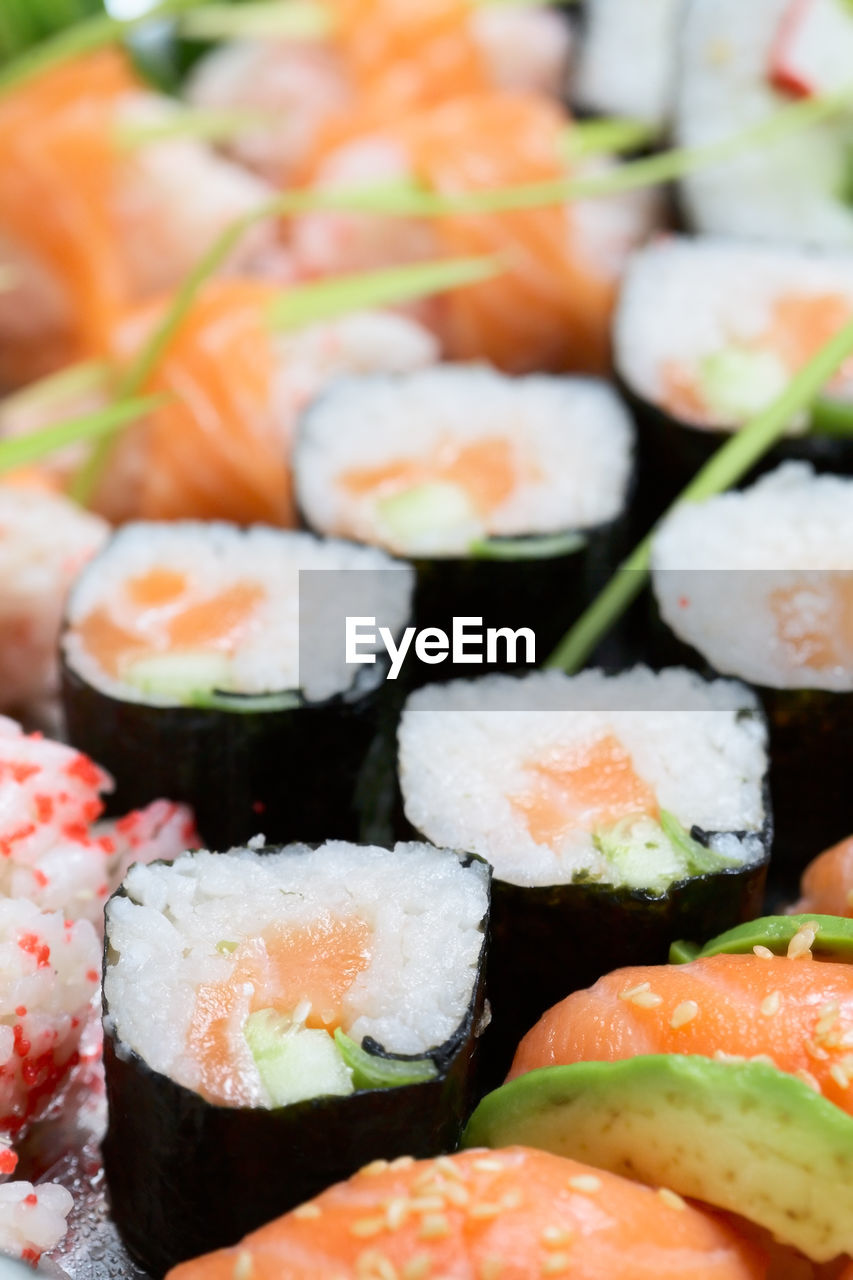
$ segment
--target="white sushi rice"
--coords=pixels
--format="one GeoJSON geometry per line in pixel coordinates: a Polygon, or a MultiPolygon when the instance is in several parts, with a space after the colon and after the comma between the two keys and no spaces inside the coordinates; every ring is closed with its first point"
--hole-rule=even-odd
{"type": "Polygon", "coordinates": [[[585,109],[608,115],[621,115],[660,126],[667,122],[671,110],[675,81],[678,30],[685,0],[587,0],[583,35],[580,45],[577,75],[573,88],[576,101],[585,109]]]}
{"type": "MultiPolygon", "coordinates": [[[[295,845],[286,853],[258,853],[245,848],[223,856],[204,852],[179,858],[173,866],[132,867],[123,886],[127,895],[113,898],[106,909],[110,957],[104,981],[112,1028],[123,1045],[136,1051],[151,1067],[194,1089],[200,1084],[200,1067],[186,1046],[200,984],[228,981],[234,963],[216,944],[257,939],[268,929],[289,926],[299,931],[321,918],[362,920],[370,928],[369,961],[343,998],[343,1031],[358,1042],[369,1035],[391,1052],[415,1055],[447,1042],[463,1021],[473,993],[483,940],[482,923],[488,904],[487,873],[481,863],[465,868],[455,853],[421,844],[398,844],[393,851],[331,841],[314,851],[295,845]]],[[[233,1036],[234,1068],[250,1089],[254,1105],[271,1105],[242,1032],[242,1019],[238,1017],[233,1036]]]]}
{"type": "MultiPolygon", "coordinates": [[[[46,1183],[35,1186],[23,1180],[0,1184],[0,1253],[35,1263],[42,1253],[55,1247],[66,1233],[66,1220],[73,1207],[73,1199],[67,1188],[55,1183],[46,1183]]],[[[6,1277],[6,1270],[0,1261],[0,1277],[6,1277]]],[[[26,1269],[22,1267],[20,1272],[26,1277],[26,1269]]]]}
{"type": "MultiPolygon", "coordinates": [[[[768,405],[784,390],[793,372],[772,333],[774,306],[785,297],[820,303],[821,297],[841,298],[853,313],[853,257],[710,238],[669,237],[639,250],[632,258],[624,281],[614,324],[616,365],[620,374],[632,391],[646,401],[666,409],[666,369],[677,365],[700,387],[709,362],[722,362],[729,358],[731,375],[718,391],[720,402],[690,421],[712,428],[733,428],[768,405]],[[745,352],[739,386],[737,352],[745,352]]],[[[833,383],[833,397],[853,398],[853,370],[848,366],[833,383]]],[[[792,420],[792,432],[805,424],[792,420]]]]}
{"type": "Polygon", "coordinates": [[[806,464],[788,462],[744,491],[723,494],[703,502],[680,505],[664,522],[654,538],[652,553],[653,588],[661,615],[678,637],[697,649],[715,670],[759,684],[779,688],[817,688],[838,691],[853,691],[853,642],[847,598],[853,598],[853,479],[817,474],[806,464]],[[838,655],[826,664],[821,658],[824,636],[838,655]]]}
{"type": "MultiPolygon", "coordinates": [[[[744,686],[724,681],[707,682],[687,670],[671,669],[656,673],[641,667],[614,677],[593,670],[571,678],[557,672],[537,673],[521,679],[492,677],[423,688],[408,698],[399,727],[399,770],[406,817],[420,833],[437,843],[472,851],[488,859],[499,879],[526,886],[568,883],[581,872],[607,882],[613,873],[595,845],[588,823],[564,832],[555,847],[536,842],[511,798],[525,793],[530,784],[530,763],[558,758],[575,748],[612,734],[627,751],[637,775],[652,789],[661,808],[670,811],[688,831],[695,825],[709,833],[759,832],[765,818],[761,785],[767,767],[766,734],[761,720],[743,713],[755,711],[758,702],[744,686]]],[[[760,842],[753,836],[727,836],[711,846],[745,864],[761,856],[760,842]]]]}
{"type": "Polygon", "coordinates": [[[536,376],[514,379],[485,367],[442,366],[403,377],[344,378],[311,408],[302,421],[295,458],[295,475],[299,501],[309,523],[317,530],[380,545],[403,554],[464,555],[478,537],[588,529],[615,519],[624,509],[631,468],[633,432],[629,417],[612,389],[598,380],[536,376]],[[408,536],[383,517],[382,491],[353,495],[341,482],[344,473],[408,461],[430,468],[447,451],[485,440],[509,441],[518,478],[512,493],[486,517],[477,512],[460,486],[445,485],[459,494],[450,517],[443,511],[430,528],[408,536]]]}
{"type": "Polygon", "coordinates": [[[58,692],[57,652],[60,623],[68,591],[79,570],[107,540],[108,524],[64,497],[30,488],[0,485],[0,710],[7,710],[49,698],[58,692]]]}
{"type": "MultiPolygon", "coordinates": [[[[682,180],[685,202],[692,224],[702,232],[839,247],[853,245],[853,209],[844,197],[853,127],[849,114],[774,143],[760,145],[724,164],[701,169],[682,180]]],[[[791,7],[789,0],[691,0],[686,7],[680,53],[676,116],[676,136],[683,145],[699,146],[730,137],[759,122],[793,100],[773,87],[768,76],[780,27],[791,7]]]]}
{"type": "MultiPolygon", "coordinates": [[[[319,540],[311,535],[257,526],[245,530],[222,522],[171,522],[127,524],[78,580],[69,603],[64,648],[66,660],[89,684],[114,697],[160,705],[178,705],[182,698],[118,678],[106,672],[87,648],[77,626],[97,609],[106,609],[115,624],[151,638],[151,654],[162,654],[167,641],[158,639],[156,611],[142,610],[127,596],[126,583],[159,568],[183,574],[191,585],[190,601],[214,597],[225,589],[243,584],[259,584],[264,593],[251,627],[241,639],[217,688],[251,695],[301,690],[317,700],[349,689],[354,679],[353,668],[346,665],[344,644],[336,629],[341,594],[348,587],[359,604],[358,612],[375,615],[396,634],[408,618],[413,582],[412,570],[375,549],[319,540]],[[300,618],[300,574],[313,574],[334,571],[334,591],[306,590],[301,597],[312,615],[300,618]],[[307,629],[322,652],[305,656],[300,674],[300,631],[307,629]]],[[[210,656],[196,651],[190,658],[210,656]]]]}

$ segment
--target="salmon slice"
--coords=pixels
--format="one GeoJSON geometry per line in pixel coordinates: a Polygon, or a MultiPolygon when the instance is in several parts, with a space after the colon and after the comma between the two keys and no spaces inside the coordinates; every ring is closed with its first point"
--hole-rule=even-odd
{"type": "Polygon", "coordinates": [[[804,872],[801,882],[801,899],[791,910],[798,913],[814,913],[853,917],[853,835],[825,851],[811,862],[804,872]]]}
{"type": "Polygon", "coordinates": [[[438,446],[430,460],[406,459],[374,467],[352,469],[340,475],[340,483],[354,496],[385,497],[400,493],[421,484],[439,482],[453,483],[465,491],[480,514],[489,515],[512,495],[517,483],[515,460],[510,442],[497,436],[462,446],[449,441],[438,446]]]}
{"type": "Polygon", "coordinates": [[[290,469],[273,418],[273,385],[276,366],[273,343],[266,318],[268,306],[280,295],[277,286],[258,280],[230,278],[211,281],[170,343],[147,387],[151,393],[165,393],[170,400],[150,416],[139,436],[137,515],[149,519],[223,519],[245,524],[259,522],[288,527],[295,525],[290,469]]]}
{"type": "Polygon", "coordinates": [[[788,662],[796,668],[822,671],[848,666],[853,656],[853,575],[838,571],[806,576],[801,585],[779,589],[771,593],[769,603],[776,620],[777,635],[788,662]]]}
{"type": "Polygon", "coordinates": [[[494,1151],[474,1150],[435,1160],[379,1162],[246,1238],[242,1244],[181,1265],[169,1273],[168,1280],[229,1280],[245,1275],[254,1280],[315,1280],[319,1277],[385,1277],[458,1280],[529,1280],[533,1277],[570,1277],[574,1280],[660,1280],[667,1275],[684,1280],[767,1280],[764,1255],[728,1224],[674,1197],[559,1156],[518,1147],[494,1151]]]}
{"type": "Polygon", "coordinates": [[[524,767],[533,777],[526,791],[510,797],[510,804],[524,819],[532,838],[539,844],[555,846],[572,830],[592,830],[640,813],[657,818],[659,810],[654,791],[636,772],[630,755],[614,735],[608,734],[593,743],[582,744],[541,761],[530,762],[524,767]]]}
{"type": "Polygon", "coordinates": [[[312,1006],[305,1025],[332,1031],[342,1023],[344,999],[355,980],[370,962],[370,929],[363,921],[334,919],[326,913],[309,925],[289,930],[283,927],[271,930],[267,936],[242,943],[233,954],[233,968],[227,980],[199,986],[186,1048],[200,1067],[199,1091],[210,1101],[235,1105],[251,1105],[252,1094],[241,1081],[236,1042],[250,1013],[271,1008],[289,1017],[306,1001],[312,1006]]]}
{"type": "Polygon", "coordinates": [[[584,1061],[616,1061],[647,1054],[679,1054],[770,1059],[778,1069],[805,1078],[829,1100],[853,1115],[853,989],[853,965],[812,962],[809,951],[798,958],[723,954],[679,965],[626,968],[604,976],[590,989],[574,993],[547,1013],[522,1041],[510,1071],[511,1078],[540,1067],[584,1061]]]}
{"type": "Polygon", "coordinates": [[[177,603],[188,589],[189,584],[185,574],[162,568],[154,568],[146,573],[131,579],[125,584],[125,592],[132,603],[140,608],[155,608],[177,603]]]}

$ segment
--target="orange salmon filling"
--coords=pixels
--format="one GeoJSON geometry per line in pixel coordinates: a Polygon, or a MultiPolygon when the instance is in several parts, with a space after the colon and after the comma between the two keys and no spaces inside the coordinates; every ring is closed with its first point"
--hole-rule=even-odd
{"type": "Polygon", "coordinates": [[[188,1050],[201,1069],[200,1090],[210,1101],[240,1105],[252,1100],[242,1089],[235,1063],[234,1043],[248,1014],[268,1008],[289,1016],[306,1000],[311,1006],[305,1025],[333,1032],[342,1023],[344,999],[355,981],[370,963],[371,930],[361,919],[337,920],[325,913],[309,924],[295,929],[275,928],[258,938],[240,944],[233,954],[233,969],[227,981],[200,985],[187,1041],[188,1050]]]}
{"type": "Polygon", "coordinates": [[[849,668],[853,660],[853,575],[842,573],[831,573],[822,576],[818,583],[777,590],[770,595],[770,606],[776,620],[777,636],[783,647],[787,660],[795,667],[823,671],[837,667],[849,668]]]}
{"type": "Polygon", "coordinates": [[[529,762],[525,767],[532,776],[531,784],[526,791],[509,798],[513,809],[524,818],[531,837],[539,844],[556,846],[570,831],[612,824],[624,818],[640,814],[657,817],[659,810],[654,791],[636,772],[630,755],[616,737],[609,734],[591,744],[582,744],[544,760],[529,762]]]}
{"type": "Polygon", "coordinates": [[[258,583],[239,583],[199,601],[184,575],[168,570],[156,569],[127,581],[125,588],[129,600],[141,610],[133,628],[117,624],[106,607],[99,607],[75,626],[84,647],[108,675],[119,678],[130,663],[146,655],[204,650],[233,654],[255,624],[259,610],[266,598],[266,589],[258,583]]]}
{"type": "Polygon", "coordinates": [[[463,488],[480,515],[488,515],[509,498],[517,485],[516,465],[510,441],[497,437],[462,446],[447,441],[439,445],[430,461],[415,459],[392,462],[382,466],[352,469],[342,474],[339,482],[354,496],[388,497],[425,483],[444,482],[463,488]]]}

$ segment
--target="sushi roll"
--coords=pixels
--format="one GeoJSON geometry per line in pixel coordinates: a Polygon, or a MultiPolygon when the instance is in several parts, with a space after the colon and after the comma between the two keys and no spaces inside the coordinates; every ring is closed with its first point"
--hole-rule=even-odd
{"type": "Polygon", "coordinates": [[[770,818],[766,795],[766,731],[755,699],[744,686],[722,681],[707,683],[686,670],[651,671],[641,668],[613,677],[594,671],[572,678],[545,672],[519,679],[495,677],[422,689],[408,698],[399,727],[399,779],[406,819],[424,837],[481,855],[492,864],[494,875],[490,977],[492,1069],[507,1065],[520,1036],[552,1002],[618,964],[665,959],[674,937],[706,936],[712,918],[734,925],[760,909],[770,847],[770,818]]]}
{"type": "MultiPolygon", "coordinates": [[[[709,238],[670,237],[636,252],[625,276],[615,319],[615,360],[618,374],[638,409],[643,491],[653,494],[658,512],[679,492],[718,446],[722,434],[734,431],[777,399],[797,372],[853,313],[853,258],[792,247],[773,247],[709,238]]],[[[812,433],[808,414],[791,421],[786,439],[761,461],[763,470],[786,458],[804,458],[825,469],[853,472],[853,439],[812,433]]],[[[840,411],[848,410],[853,395],[851,368],[843,367],[824,394],[840,411]]]]}
{"type": "Polygon", "coordinates": [[[572,88],[574,101],[583,110],[600,114],[623,116],[663,128],[668,124],[672,108],[676,77],[678,36],[685,0],[648,0],[640,6],[632,0],[588,0],[585,8],[576,75],[572,88]]]}
{"type": "Polygon", "coordinates": [[[533,376],[514,380],[491,369],[444,366],[397,377],[374,376],[341,380],[308,410],[299,427],[294,459],[297,500],[309,526],[319,533],[349,538],[413,559],[418,567],[416,617],[419,627],[436,627],[450,635],[453,617],[480,617],[485,627],[527,628],[535,633],[535,652],[524,651],[528,662],[541,661],[580,611],[615,550],[631,484],[633,428],[615,393],[597,380],[533,376]]]}
{"type": "Polygon", "coordinates": [[[853,838],[847,837],[820,854],[805,868],[800,885],[800,898],[792,908],[794,912],[815,912],[844,917],[853,917],[853,838]]]}
{"type": "Polygon", "coordinates": [[[851,815],[846,799],[846,762],[853,747],[853,636],[850,629],[850,581],[853,568],[853,480],[835,475],[817,475],[805,464],[792,462],[763,477],[749,489],[678,507],[655,534],[652,550],[652,585],[659,614],[669,631],[692,652],[695,661],[758,686],[770,726],[771,774],[775,821],[774,862],[779,891],[792,892],[810,850],[835,843],[849,832],[851,815]]]}
{"type": "Polygon", "coordinates": [[[126,525],[79,578],[70,599],[62,645],[64,701],[71,742],[103,763],[115,779],[112,809],[133,807],[163,793],[193,806],[204,839],[222,847],[245,841],[262,829],[270,839],[317,839],[326,831],[342,838],[357,838],[367,817],[356,791],[377,729],[387,668],[378,657],[373,665],[348,666],[345,645],[346,617],[369,611],[396,636],[409,616],[412,570],[378,551],[257,526],[246,531],[220,522],[126,525]]]}
{"type": "MultiPolygon", "coordinates": [[[[685,6],[676,97],[675,134],[681,145],[700,146],[722,140],[768,117],[790,102],[849,87],[849,52],[853,46],[853,16],[846,5],[832,0],[752,0],[747,7],[739,0],[693,0],[685,6]],[[802,57],[812,64],[807,71],[802,57]]],[[[843,249],[853,245],[853,212],[849,198],[850,117],[846,114],[796,136],[782,138],[725,163],[709,166],[686,177],[680,187],[690,224],[699,232],[843,249]]]]}
{"type": "Polygon", "coordinates": [[[615,1175],[603,1174],[587,1165],[518,1146],[493,1152],[471,1151],[431,1161],[377,1163],[228,1250],[175,1268],[167,1280],[227,1280],[241,1268],[258,1278],[275,1275],[292,1280],[313,1280],[317,1276],[400,1277],[409,1280],[464,1276],[485,1280],[524,1280],[536,1276],[592,1280],[619,1275],[620,1280],[657,1280],[669,1273],[686,1280],[766,1280],[762,1256],[733,1227],[676,1198],[668,1189],[652,1190],[615,1175]],[[375,1223],[375,1231],[365,1239],[363,1223],[375,1223]]]}
{"type": "Polygon", "coordinates": [[[180,1260],[229,1243],[375,1159],[434,1155],[455,1146],[468,1109],[471,1058],[483,1019],[483,953],[489,901],[489,872],[485,863],[426,845],[398,845],[392,850],[330,842],[320,847],[186,855],[171,865],[135,866],[108,907],[104,987],[109,1123],[104,1158],[114,1218],[132,1254],[157,1277],[180,1260]]]}

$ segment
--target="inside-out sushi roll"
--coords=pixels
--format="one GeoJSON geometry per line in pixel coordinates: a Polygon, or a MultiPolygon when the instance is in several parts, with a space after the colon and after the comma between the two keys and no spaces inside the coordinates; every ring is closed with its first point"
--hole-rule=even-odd
{"type": "Polygon", "coordinates": [[[817,475],[803,463],[787,463],[746,490],[679,507],[660,527],[652,546],[652,585],[660,614],[675,636],[719,672],[759,684],[770,721],[778,852],[796,860],[800,870],[810,852],[849,833],[849,814],[842,799],[846,792],[846,760],[851,749],[850,704],[853,691],[853,480],[834,475],[817,475]]]}
{"type": "Polygon", "coordinates": [[[665,958],[671,936],[686,936],[684,918],[719,914],[733,924],[759,909],[769,849],[769,817],[765,795],[766,733],[756,699],[744,686],[722,681],[707,683],[684,669],[656,673],[640,668],[614,677],[591,671],[574,678],[544,672],[519,680],[497,677],[422,689],[408,699],[399,728],[400,785],[406,817],[417,831],[437,842],[478,853],[492,864],[495,876],[491,992],[497,1032],[505,1044],[528,1027],[552,998],[634,956],[665,958]]]}
{"type": "Polygon", "coordinates": [[[640,6],[632,0],[589,0],[585,8],[583,37],[580,42],[578,66],[572,94],[580,107],[603,114],[621,115],[662,127],[669,119],[675,87],[678,30],[682,14],[683,0],[648,0],[640,6]]]}
{"type": "Polygon", "coordinates": [[[629,417],[612,389],[595,380],[535,376],[514,379],[490,369],[444,366],[397,377],[376,376],[341,380],[308,410],[299,429],[295,457],[297,496],[307,521],[318,532],[348,537],[418,560],[417,621],[449,630],[451,618],[482,615],[486,625],[534,628],[537,660],[541,660],[578,612],[613,541],[614,526],[625,513],[632,470],[633,430],[629,417]]]}
{"type": "MultiPolygon", "coordinates": [[[[676,133],[680,142],[693,147],[724,139],[764,119],[791,101],[847,87],[853,16],[846,5],[835,0],[754,0],[746,7],[738,0],[694,0],[684,8],[676,113],[676,133]],[[801,61],[804,51],[813,65],[807,70],[801,61]]],[[[700,231],[716,234],[744,235],[758,239],[842,247],[853,244],[853,215],[849,199],[849,150],[851,131],[849,116],[838,117],[800,134],[761,146],[728,162],[697,171],[683,180],[682,191],[691,223],[700,231]]]]}
{"type": "Polygon", "coordinates": [[[394,635],[406,624],[412,584],[410,569],[379,551],[261,527],[244,530],[223,523],[187,523],[127,525],[79,578],[69,602],[63,645],[65,701],[71,740],[106,765],[116,780],[115,806],[131,804],[158,792],[157,779],[170,782],[166,793],[194,804],[204,838],[227,847],[263,829],[270,838],[315,838],[327,822],[341,835],[353,834],[354,785],[372,738],[385,667],[346,665],[345,615],[372,612],[394,635]]]}
{"type": "Polygon", "coordinates": [[[455,1144],[465,1115],[469,1064],[482,1013],[482,958],[489,897],[489,873],[485,863],[421,844],[398,845],[392,850],[330,842],[320,847],[185,855],[172,865],[136,866],[107,908],[107,955],[104,983],[108,1034],[107,1073],[111,1121],[104,1153],[115,1215],[129,1246],[158,1273],[181,1258],[228,1242],[374,1158],[432,1154],[455,1144]],[[193,1125],[193,1144],[182,1139],[187,1124],[193,1125]]]}

